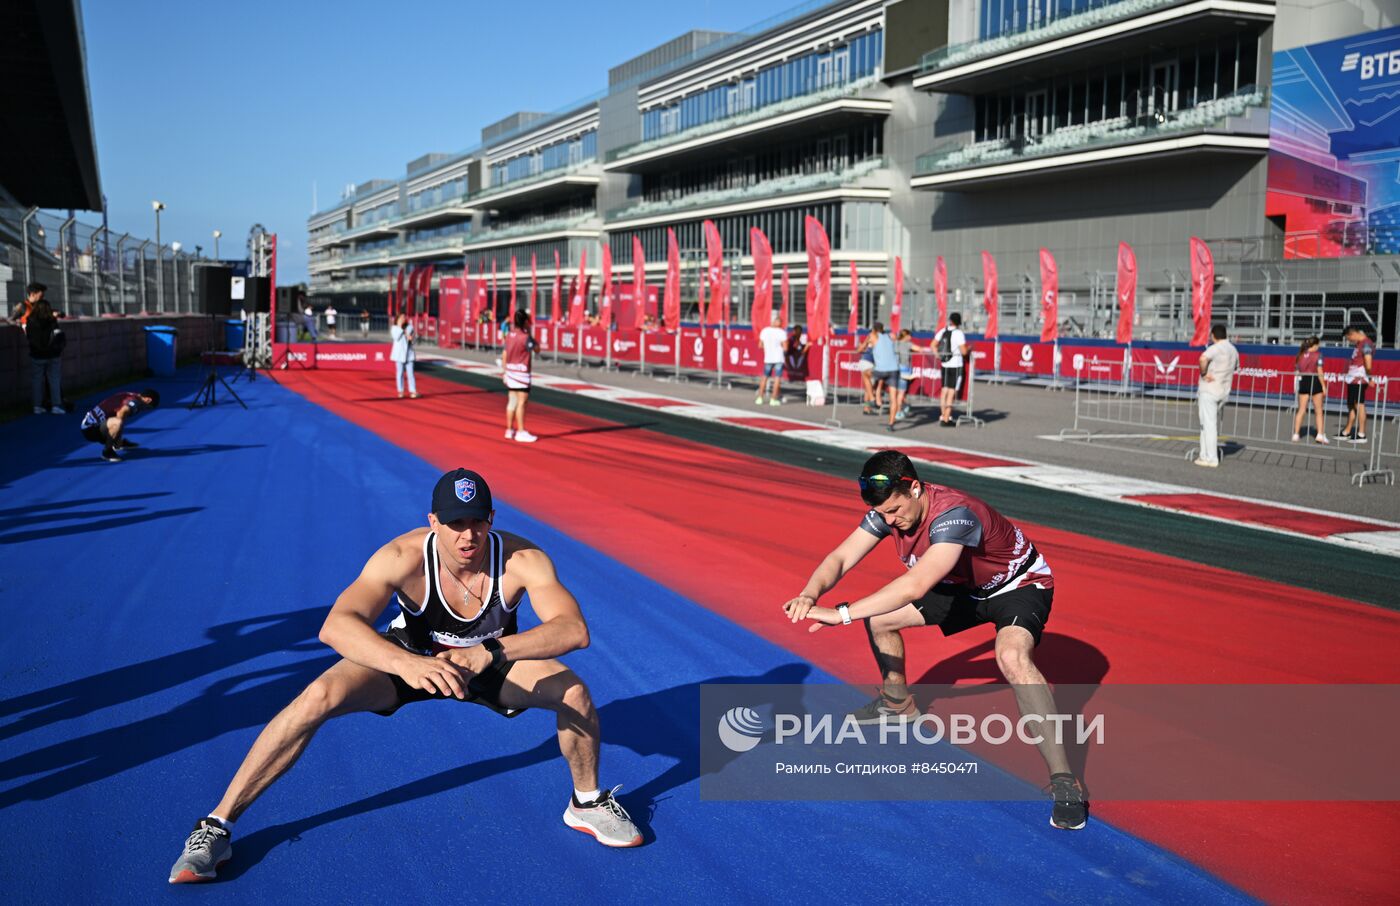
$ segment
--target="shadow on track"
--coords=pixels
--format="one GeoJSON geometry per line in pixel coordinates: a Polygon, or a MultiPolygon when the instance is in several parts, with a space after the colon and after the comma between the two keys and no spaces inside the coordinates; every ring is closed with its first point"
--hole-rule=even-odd
{"type": "MultiPolygon", "coordinates": [[[[812,671],[807,664],[790,663],[756,676],[721,676],[609,702],[598,708],[604,746],[623,746],[642,756],[661,755],[676,760],[672,766],[635,789],[623,792],[619,799],[638,820],[649,844],[651,819],[668,792],[700,777],[700,688],[702,684],[757,684],[794,685],[803,683],[812,671]]],[[[237,840],[237,856],[220,874],[220,880],[234,880],[258,863],[276,846],[298,841],[302,834],[335,822],[380,809],[444,793],[479,780],[560,759],[562,790],[567,788],[561,756],[554,733],[531,749],[449,769],[415,780],[355,802],[347,803],[311,816],[264,828],[237,840]]]]}

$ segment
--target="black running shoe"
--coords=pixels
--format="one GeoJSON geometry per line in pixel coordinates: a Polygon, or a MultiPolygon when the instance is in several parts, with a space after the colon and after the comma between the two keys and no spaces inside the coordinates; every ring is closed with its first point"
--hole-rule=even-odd
{"type": "Polygon", "coordinates": [[[117,463],[122,461],[122,459],[118,453],[111,447],[106,447],[102,452],[101,456],[104,461],[111,463],[117,463]]]}
{"type": "Polygon", "coordinates": [[[1079,830],[1086,826],[1089,805],[1084,789],[1077,779],[1071,774],[1060,773],[1051,775],[1051,780],[1046,790],[1052,797],[1054,801],[1050,823],[1052,827],[1069,830],[1079,830]]]}
{"type": "Polygon", "coordinates": [[[133,441],[124,438],[119,440],[113,445],[115,449],[121,450],[138,448],[140,445],[133,441]]]}

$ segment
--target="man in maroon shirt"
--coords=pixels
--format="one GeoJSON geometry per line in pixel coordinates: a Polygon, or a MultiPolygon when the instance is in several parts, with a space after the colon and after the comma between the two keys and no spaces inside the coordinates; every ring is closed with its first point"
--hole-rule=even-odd
{"type": "MultiPolygon", "coordinates": [[[[999,668],[1013,688],[1021,714],[1057,714],[1048,685],[1031,656],[1050,614],[1054,583],[1048,563],[1020,528],[980,499],[951,488],[920,481],[909,457],[894,449],[873,454],[864,466],[859,481],[863,502],[872,507],[852,534],[823,560],[800,593],[783,605],[790,621],[811,620],[810,631],[863,620],[883,683],[880,697],[854,714],[860,724],[914,720],[920,714],[907,687],[902,629],[937,625],[946,636],[989,622],[995,626],[995,657],[999,668]],[[831,608],[817,606],[817,600],[888,537],[893,539],[897,556],[908,572],[867,597],[831,608]]],[[[1038,747],[1050,771],[1050,789],[1055,801],[1050,824],[1063,830],[1085,827],[1088,805],[1081,786],[1069,768],[1064,748],[1044,722],[1031,722],[1031,734],[1043,738],[1038,747]]]]}
{"type": "Polygon", "coordinates": [[[156,407],[159,403],[159,393],[152,389],[145,389],[139,392],[123,392],[114,394],[104,399],[85,414],[80,426],[81,432],[86,439],[103,445],[102,458],[108,462],[121,462],[118,450],[135,448],[139,445],[124,438],[123,433],[127,425],[139,412],[156,407]]]}

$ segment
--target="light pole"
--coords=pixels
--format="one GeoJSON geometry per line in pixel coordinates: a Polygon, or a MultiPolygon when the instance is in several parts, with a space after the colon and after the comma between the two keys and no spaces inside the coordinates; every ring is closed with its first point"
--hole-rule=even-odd
{"type": "Polygon", "coordinates": [[[68,243],[71,239],[65,238],[71,235],[70,231],[76,219],[70,215],[61,225],[59,231],[60,262],[65,316],[71,316],[71,306],[69,288],[68,259],[68,243]]]}
{"type": "Polygon", "coordinates": [[[214,241],[214,258],[217,262],[219,259],[219,239],[221,238],[222,234],[221,230],[215,229],[212,234],[214,241]]]}
{"type": "Polygon", "coordinates": [[[155,218],[156,270],[157,294],[158,312],[163,313],[163,296],[162,245],[160,235],[160,213],[166,206],[158,200],[152,200],[152,206],[155,218]]]}
{"type": "Polygon", "coordinates": [[[172,300],[175,312],[179,313],[179,289],[178,285],[179,263],[179,254],[182,247],[180,241],[173,241],[171,245],[172,255],[172,288],[173,296],[172,300]]]}
{"type": "Polygon", "coordinates": [[[23,246],[26,292],[28,284],[32,282],[30,249],[29,248],[29,221],[39,213],[38,206],[32,208],[22,217],[23,246]]]}

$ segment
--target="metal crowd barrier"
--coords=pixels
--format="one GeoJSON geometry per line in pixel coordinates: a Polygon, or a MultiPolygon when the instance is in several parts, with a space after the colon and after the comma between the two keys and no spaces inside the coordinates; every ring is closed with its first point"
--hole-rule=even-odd
{"type": "MultiPolygon", "coordinates": [[[[1366,406],[1372,427],[1365,446],[1339,438],[1346,421],[1345,382],[1330,374],[1324,385],[1324,421],[1332,421],[1332,427],[1316,424],[1312,404],[1307,404],[1300,441],[1292,442],[1299,379],[1306,375],[1245,367],[1235,374],[1228,399],[1221,408],[1218,435],[1222,450],[1229,440],[1278,446],[1270,452],[1291,452],[1321,457],[1324,451],[1355,467],[1364,456],[1364,467],[1352,474],[1352,482],[1359,485],[1376,478],[1393,484],[1394,472],[1385,465],[1400,453],[1395,431],[1387,432],[1387,422],[1395,417],[1388,400],[1388,382],[1381,378],[1372,384],[1366,406]],[[1330,444],[1324,448],[1313,440],[1319,433],[1328,437],[1330,444]]],[[[1073,426],[1059,431],[1061,438],[1091,442],[1096,438],[1121,438],[1125,435],[1092,429],[1089,425],[1144,429],[1153,433],[1126,435],[1135,438],[1190,441],[1199,436],[1198,388],[1200,375],[1194,364],[1183,365],[1133,362],[1118,380],[1088,379],[1076,371],[1073,426]]],[[[1186,448],[1183,457],[1191,461],[1199,452],[1198,445],[1186,448]]]]}

